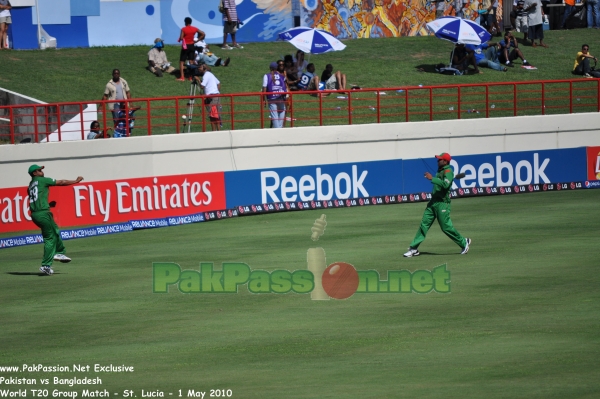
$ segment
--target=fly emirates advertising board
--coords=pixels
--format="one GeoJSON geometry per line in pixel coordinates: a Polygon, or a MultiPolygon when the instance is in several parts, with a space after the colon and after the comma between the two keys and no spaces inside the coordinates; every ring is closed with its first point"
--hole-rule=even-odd
{"type": "MultiPolygon", "coordinates": [[[[223,172],[208,173],[141,178],[93,182],[83,182],[74,186],[51,187],[49,201],[57,201],[57,206],[51,210],[58,225],[62,227],[107,224],[125,221],[180,216],[226,208],[224,176],[223,172]]],[[[33,223],[29,214],[29,200],[26,186],[17,188],[0,189],[0,233],[39,229],[33,223]]],[[[47,172],[47,177],[61,179],[61,176],[53,176],[47,172]]]]}

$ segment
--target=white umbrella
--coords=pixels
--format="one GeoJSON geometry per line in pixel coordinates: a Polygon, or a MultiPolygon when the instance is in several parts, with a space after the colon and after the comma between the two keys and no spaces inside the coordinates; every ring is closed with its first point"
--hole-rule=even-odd
{"type": "Polygon", "coordinates": [[[323,30],[305,27],[296,27],[283,32],[278,35],[281,40],[287,41],[303,52],[311,54],[319,54],[332,51],[341,51],[347,46],[345,45],[330,33],[323,30]]]}
{"type": "Polygon", "coordinates": [[[481,26],[470,20],[454,17],[442,17],[426,24],[427,28],[434,33],[436,37],[456,43],[470,44],[477,45],[487,42],[491,39],[491,35],[481,26]]]}

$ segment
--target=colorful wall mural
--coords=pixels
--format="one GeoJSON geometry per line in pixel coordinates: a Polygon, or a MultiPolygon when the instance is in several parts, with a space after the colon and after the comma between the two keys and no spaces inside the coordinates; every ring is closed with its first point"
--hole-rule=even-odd
{"type": "MultiPolygon", "coordinates": [[[[428,35],[425,24],[436,18],[436,3],[432,0],[302,0],[302,25],[309,26],[328,31],[340,39],[349,38],[369,38],[428,35]]],[[[465,19],[477,20],[479,16],[478,11],[479,4],[477,0],[466,0],[463,10],[465,19]]],[[[455,16],[454,0],[445,2],[444,16],[455,16]]],[[[500,16],[502,6],[501,1],[497,9],[500,16]]]]}
{"type": "MultiPolygon", "coordinates": [[[[193,25],[206,32],[208,43],[220,43],[223,39],[222,15],[218,10],[219,0],[39,0],[40,21],[44,30],[57,39],[58,47],[77,47],[152,44],[155,38],[160,37],[168,44],[176,44],[185,17],[192,17],[193,25]]],[[[275,41],[278,33],[292,27],[292,4],[290,0],[236,0],[238,15],[244,23],[239,30],[237,40],[243,42],[275,41]]],[[[13,23],[10,34],[14,49],[38,49],[36,8],[29,5],[31,0],[15,0],[11,11],[13,23]]]]}
{"type": "MultiPolygon", "coordinates": [[[[218,10],[219,0],[38,0],[41,25],[46,32],[57,39],[58,47],[77,47],[152,44],[156,37],[162,37],[167,44],[176,44],[184,18],[188,16],[193,19],[193,24],[205,32],[209,43],[221,43],[223,38],[222,15],[218,10]]],[[[244,23],[239,30],[237,39],[241,42],[259,42],[277,40],[277,34],[294,26],[294,17],[300,17],[300,25],[316,27],[331,32],[339,38],[367,38],[428,35],[424,24],[435,19],[436,0],[236,0],[238,14],[244,23]]],[[[15,49],[38,49],[37,30],[37,14],[34,0],[13,0],[12,23],[9,33],[15,49]]],[[[478,0],[464,0],[465,17],[475,21],[478,17],[478,0]]],[[[445,15],[455,15],[454,0],[445,0],[445,15]]],[[[497,11],[501,20],[501,0],[497,11]]]]}

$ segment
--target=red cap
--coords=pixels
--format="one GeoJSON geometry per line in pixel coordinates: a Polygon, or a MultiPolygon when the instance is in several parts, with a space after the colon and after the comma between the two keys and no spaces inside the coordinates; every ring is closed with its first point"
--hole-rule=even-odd
{"type": "Polygon", "coordinates": [[[434,156],[438,159],[442,159],[448,162],[452,161],[451,160],[451,158],[450,154],[446,153],[443,153],[439,155],[434,156]]]}

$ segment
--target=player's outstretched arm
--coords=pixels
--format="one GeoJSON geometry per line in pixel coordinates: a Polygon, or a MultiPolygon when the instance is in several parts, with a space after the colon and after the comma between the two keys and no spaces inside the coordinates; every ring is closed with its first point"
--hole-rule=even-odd
{"type": "Polygon", "coordinates": [[[83,177],[79,176],[76,180],[57,180],[56,182],[56,186],[66,186],[76,184],[81,182],[82,180],[83,182],[83,177]]]}

